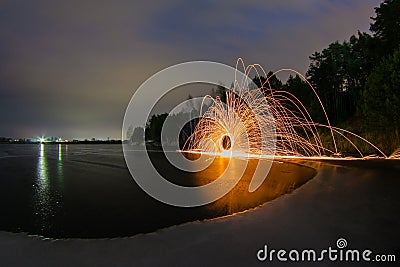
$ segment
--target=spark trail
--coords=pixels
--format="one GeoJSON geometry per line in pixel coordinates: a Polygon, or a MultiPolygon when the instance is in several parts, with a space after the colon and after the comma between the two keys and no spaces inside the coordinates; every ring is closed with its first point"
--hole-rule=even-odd
{"type": "Polygon", "coordinates": [[[375,149],[379,153],[379,157],[386,158],[399,159],[399,152],[393,154],[389,157],[377,147],[366,139],[350,131],[332,126],[322,103],[316,91],[303,75],[294,70],[288,69],[279,70],[272,75],[268,76],[260,65],[256,64],[245,67],[243,62],[240,58],[237,63],[236,70],[240,63],[247,77],[250,72],[255,72],[256,77],[267,77],[266,81],[258,88],[254,88],[254,84],[249,81],[234,81],[231,90],[226,91],[226,101],[222,101],[218,96],[214,98],[208,95],[203,99],[211,99],[213,103],[209,106],[202,104],[200,111],[200,119],[193,132],[184,145],[182,151],[227,156],[240,156],[271,157],[344,158],[342,154],[337,147],[337,139],[348,143],[359,154],[359,158],[366,158],[353,140],[364,142],[375,149]],[[282,71],[290,71],[295,73],[307,82],[322,109],[325,118],[326,124],[314,122],[308,110],[295,95],[287,91],[277,90],[271,87],[270,82],[271,77],[282,71]],[[330,134],[330,140],[322,139],[320,133],[322,129],[327,129],[330,134]]]}

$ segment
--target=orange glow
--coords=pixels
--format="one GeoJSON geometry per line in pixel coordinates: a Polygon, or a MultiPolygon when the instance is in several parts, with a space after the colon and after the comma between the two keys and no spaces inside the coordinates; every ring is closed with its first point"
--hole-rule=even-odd
{"type": "MultiPolygon", "coordinates": [[[[284,158],[312,158],[316,159],[327,158],[344,158],[337,147],[336,138],[340,138],[349,143],[358,153],[360,158],[366,158],[351,138],[367,143],[379,153],[381,158],[400,159],[400,151],[395,152],[389,157],[377,147],[366,139],[347,130],[332,126],[321,101],[312,85],[299,72],[289,69],[282,69],[267,78],[266,82],[259,88],[249,88],[250,81],[234,82],[232,89],[226,92],[226,98],[224,102],[218,97],[205,96],[205,99],[212,99],[212,105],[208,107],[203,104],[200,111],[200,119],[194,130],[193,134],[188,138],[183,148],[184,151],[229,157],[284,158]],[[327,124],[315,123],[307,109],[296,96],[289,92],[276,90],[270,86],[269,79],[281,71],[290,71],[296,73],[306,81],[318,101],[325,116],[327,124]],[[330,132],[330,140],[323,142],[318,131],[321,128],[327,128],[330,132]],[[327,142],[333,145],[333,151],[327,147],[327,142]]],[[[252,65],[245,67],[243,61],[239,58],[237,66],[241,63],[246,75],[251,71],[255,71],[257,75],[267,77],[265,72],[260,65],[252,65]]]]}

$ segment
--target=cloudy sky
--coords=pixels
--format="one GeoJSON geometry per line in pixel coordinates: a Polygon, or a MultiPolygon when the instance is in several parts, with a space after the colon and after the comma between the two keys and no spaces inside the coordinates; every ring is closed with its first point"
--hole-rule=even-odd
{"type": "Polygon", "coordinates": [[[343,41],[359,31],[368,31],[370,18],[381,1],[363,0],[304,0],[190,1],[186,0],[152,1],[8,1],[0,1],[0,136],[21,137],[31,138],[43,134],[49,136],[62,136],[66,138],[120,138],[124,112],[134,91],[150,76],[168,66],[190,60],[207,60],[220,62],[234,66],[238,57],[242,57],[246,64],[259,63],[266,69],[273,70],[289,67],[305,73],[309,64],[308,57],[315,51],[319,51],[335,40],[343,41]]]}

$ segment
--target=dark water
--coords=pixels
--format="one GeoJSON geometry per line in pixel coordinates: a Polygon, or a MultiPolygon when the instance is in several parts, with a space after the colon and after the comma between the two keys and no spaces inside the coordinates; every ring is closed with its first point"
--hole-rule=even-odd
{"type": "MultiPolygon", "coordinates": [[[[252,208],[276,198],[282,194],[289,193],[312,178],[316,173],[314,169],[291,163],[274,162],[267,178],[258,190],[252,193],[248,193],[248,187],[257,162],[251,159],[245,173],[237,186],[229,193],[217,201],[201,207],[191,208],[182,208],[170,206],[153,199],[140,189],[131,177],[124,161],[121,145],[79,145],[75,144],[15,145],[0,145],[0,166],[1,170],[0,183],[0,230],[23,232],[57,238],[72,237],[85,237],[89,238],[127,236],[145,232],[151,232],[161,228],[186,222],[217,217],[252,208]]],[[[202,172],[195,175],[178,171],[168,164],[162,153],[153,151],[150,156],[158,169],[172,182],[189,186],[195,186],[208,183],[228,165],[228,158],[217,158],[212,165],[202,172]]],[[[140,158],[142,152],[137,152],[140,158]]]]}

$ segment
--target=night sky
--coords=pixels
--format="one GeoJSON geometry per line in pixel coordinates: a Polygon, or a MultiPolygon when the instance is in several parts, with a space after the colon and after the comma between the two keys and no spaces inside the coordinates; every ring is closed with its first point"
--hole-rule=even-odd
{"type": "Polygon", "coordinates": [[[309,64],[309,56],[315,51],[320,51],[330,43],[347,39],[358,31],[368,31],[374,9],[382,1],[360,0],[322,0],[220,1],[190,1],[186,0],[154,1],[0,1],[0,136],[29,138],[41,135],[69,138],[121,138],[121,127],[125,109],[136,88],[150,76],[168,66],[186,61],[197,60],[207,60],[220,62],[234,66],[238,57],[242,57],[246,64],[259,63],[266,69],[275,70],[288,67],[305,73],[309,64]]]}

